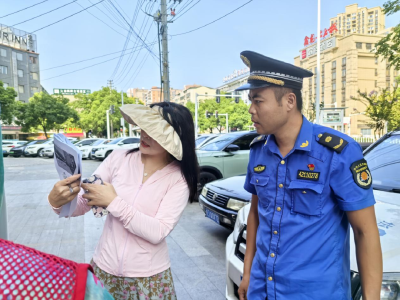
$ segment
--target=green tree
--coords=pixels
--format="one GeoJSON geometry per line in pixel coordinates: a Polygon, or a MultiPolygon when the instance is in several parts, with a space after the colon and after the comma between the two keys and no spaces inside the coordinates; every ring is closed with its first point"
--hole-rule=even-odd
{"type": "Polygon", "coordinates": [[[399,100],[397,86],[392,92],[390,89],[384,89],[379,92],[375,91],[371,91],[369,94],[358,91],[358,97],[351,97],[352,99],[363,103],[366,107],[365,115],[370,119],[363,123],[367,124],[372,130],[373,128],[375,139],[377,134],[382,137],[386,124],[390,124],[393,119],[393,108],[397,105],[399,100]]]}
{"type": "MultiPolygon", "coordinates": [[[[109,110],[111,105],[114,105],[115,109],[115,113],[110,115],[110,123],[114,128],[116,132],[119,128],[122,116],[118,108],[122,105],[121,94],[115,90],[111,90],[107,87],[103,87],[102,89],[87,95],[85,94],[79,94],[75,96],[76,100],[70,105],[77,110],[79,114],[79,126],[86,131],[92,130],[93,134],[99,136],[104,136],[107,128],[106,110],[109,110]]],[[[127,97],[126,93],[124,93],[124,104],[132,104],[134,103],[143,104],[142,102],[136,99],[127,97]]]]}
{"type": "MultiPolygon", "coordinates": [[[[314,122],[316,118],[316,107],[315,102],[312,102],[311,104],[311,108],[307,110],[307,118],[310,122],[314,122]]],[[[321,109],[324,108],[324,102],[321,102],[320,105],[320,112],[321,114],[321,109]]]]}
{"type": "MultiPolygon", "coordinates": [[[[394,27],[392,32],[391,32],[379,41],[376,46],[376,50],[375,54],[378,58],[378,56],[382,56],[387,59],[390,65],[394,66],[397,70],[400,69],[400,56],[399,52],[400,42],[400,23],[398,25],[394,27]]],[[[400,0],[387,1],[387,2],[383,4],[384,8],[384,13],[388,16],[400,11],[400,0]]]]}
{"type": "Polygon", "coordinates": [[[17,94],[14,89],[10,87],[4,88],[4,84],[0,80],[0,104],[1,108],[0,119],[3,122],[7,124],[11,124],[15,115],[15,112],[18,105],[16,100],[17,94]]]}
{"type": "Polygon", "coordinates": [[[29,132],[33,128],[38,128],[42,129],[47,139],[48,137],[47,132],[52,129],[72,118],[77,121],[79,119],[77,112],[68,105],[69,99],[59,96],[53,96],[43,92],[39,93],[35,93],[28,103],[24,104],[20,103],[18,109],[16,116],[17,118],[16,123],[21,126],[23,132],[29,132]]]}
{"type": "MultiPolygon", "coordinates": [[[[215,128],[220,132],[226,127],[226,116],[220,115],[228,113],[228,117],[229,127],[236,130],[246,130],[247,126],[251,125],[251,117],[248,111],[248,106],[241,100],[237,103],[235,103],[234,98],[221,97],[220,103],[216,103],[216,99],[209,99],[200,101],[199,105],[198,120],[200,130],[212,133],[215,128]],[[205,118],[205,112],[207,111],[213,115],[209,118],[205,118]],[[215,111],[218,111],[219,117],[215,119],[215,111]]],[[[188,102],[186,106],[191,112],[194,120],[195,107],[194,103],[188,102]]]]}

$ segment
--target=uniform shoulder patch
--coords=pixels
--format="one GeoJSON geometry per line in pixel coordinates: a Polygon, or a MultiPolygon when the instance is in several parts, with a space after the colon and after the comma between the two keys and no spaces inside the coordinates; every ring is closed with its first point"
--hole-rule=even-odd
{"type": "Polygon", "coordinates": [[[365,159],[362,159],[352,163],[350,168],[353,175],[354,180],[357,185],[364,189],[368,189],[371,187],[372,181],[372,177],[366,161],[365,159]]]}
{"type": "Polygon", "coordinates": [[[251,143],[250,142],[250,147],[251,147],[256,143],[264,140],[265,136],[266,135],[261,135],[253,139],[251,143]]]}
{"type": "Polygon", "coordinates": [[[334,150],[335,152],[340,153],[345,148],[348,143],[349,142],[340,137],[336,135],[329,133],[323,133],[318,136],[319,138],[318,143],[319,143],[325,146],[334,150]]]}

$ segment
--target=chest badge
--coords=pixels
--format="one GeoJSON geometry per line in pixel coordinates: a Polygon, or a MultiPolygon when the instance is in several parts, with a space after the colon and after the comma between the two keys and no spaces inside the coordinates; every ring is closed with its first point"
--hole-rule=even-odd
{"type": "Polygon", "coordinates": [[[253,169],[255,173],[259,173],[263,172],[266,168],[266,166],[264,165],[259,165],[253,168],[253,169]]]}
{"type": "Polygon", "coordinates": [[[303,170],[298,170],[297,173],[297,179],[307,180],[314,181],[318,181],[320,176],[320,172],[315,172],[303,170]]]}
{"type": "Polygon", "coordinates": [[[315,165],[313,164],[309,164],[307,165],[310,171],[314,171],[315,167],[315,165]]]}

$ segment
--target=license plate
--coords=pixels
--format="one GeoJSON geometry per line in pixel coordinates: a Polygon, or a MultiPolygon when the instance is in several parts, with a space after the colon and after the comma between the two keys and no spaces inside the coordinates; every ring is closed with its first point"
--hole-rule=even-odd
{"type": "Polygon", "coordinates": [[[15,152],[11,151],[8,153],[12,154],[15,152]]]}
{"type": "Polygon", "coordinates": [[[220,224],[219,217],[219,215],[212,211],[206,208],[205,209],[206,218],[207,217],[209,218],[218,224],[220,224]]]}

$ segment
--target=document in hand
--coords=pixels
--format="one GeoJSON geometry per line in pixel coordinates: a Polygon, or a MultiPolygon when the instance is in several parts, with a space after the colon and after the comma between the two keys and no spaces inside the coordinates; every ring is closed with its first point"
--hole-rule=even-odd
{"type": "MultiPolygon", "coordinates": [[[[76,148],[64,135],[60,134],[54,134],[54,156],[55,166],[57,171],[59,175],[60,180],[66,179],[66,178],[76,174],[82,174],[82,155],[81,151],[76,148]]],[[[72,201],[62,206],[61,211],[59,217],[70,217],[76,209],[77,203],[77,196],[72,201]]]]}

